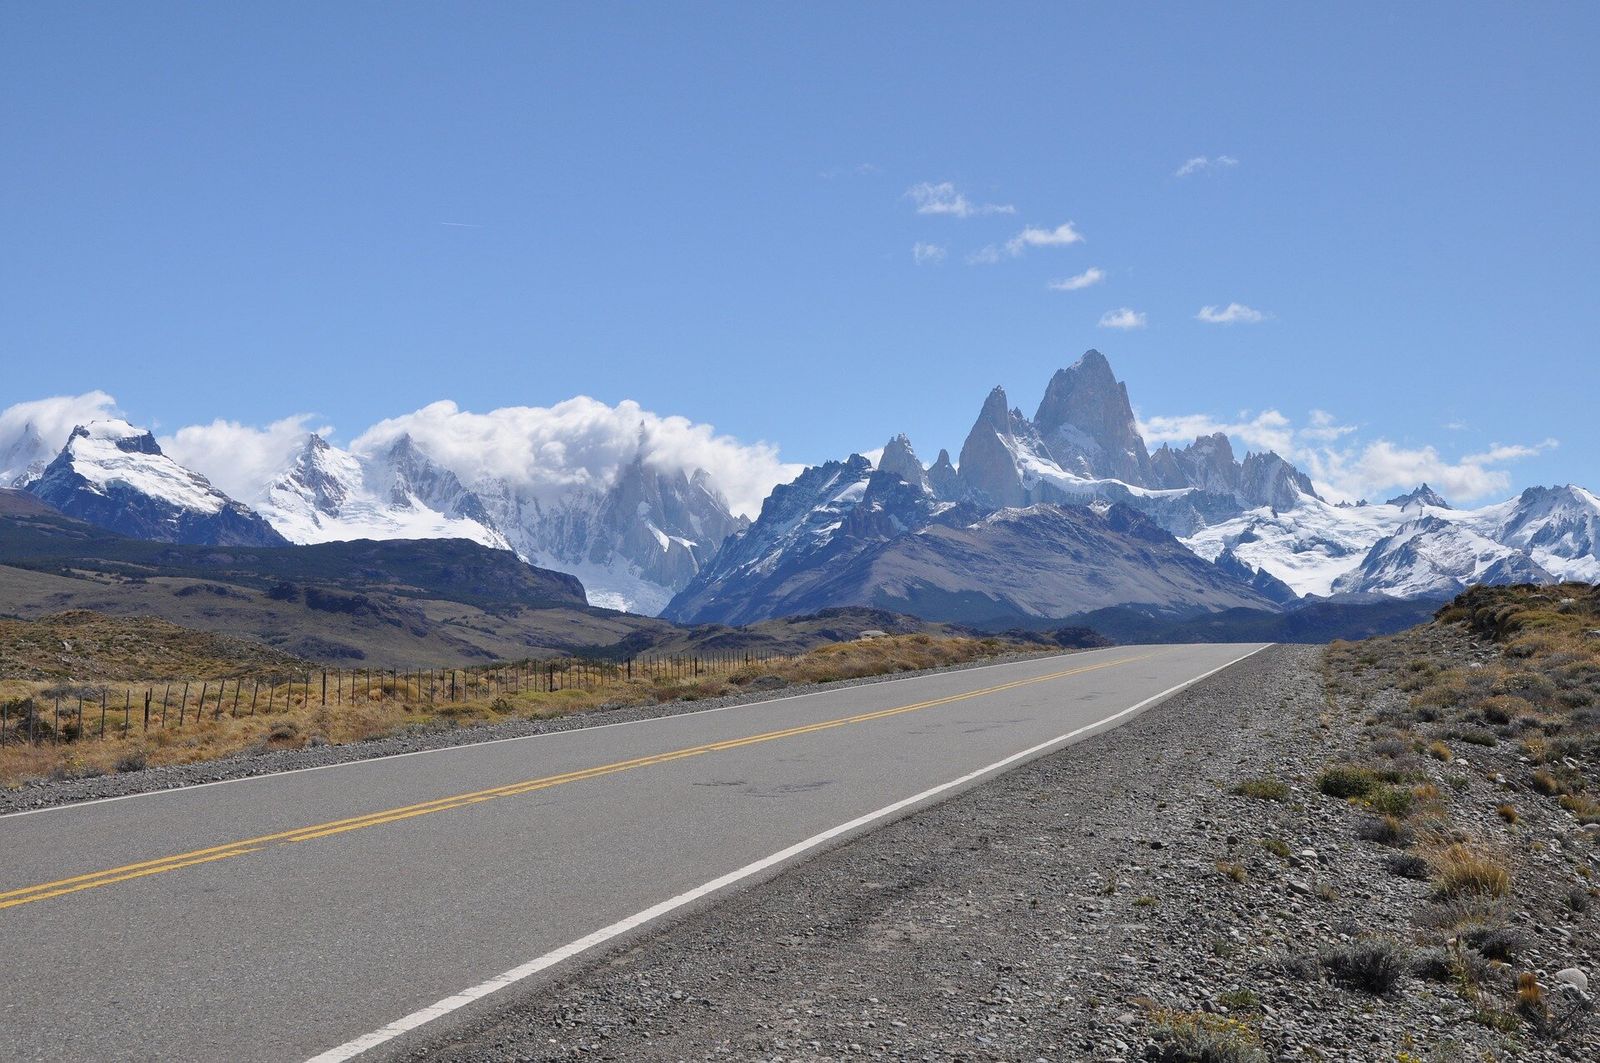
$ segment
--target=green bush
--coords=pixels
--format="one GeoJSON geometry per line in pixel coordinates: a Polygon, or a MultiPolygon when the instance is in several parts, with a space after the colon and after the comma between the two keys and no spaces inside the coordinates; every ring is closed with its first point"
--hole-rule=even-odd
{"type": "Polygon", "coordinates": [[[1404,787],[1384,786],[1369,793],[1364,800],[1375,811],[1385,816],[1403,817],[1410,811],[1414,798],[1412,791],[1404,787]]]}
{"type": "Polygon", "coordinates": [[[1264,800],[1283,801],[1290,796],[1290,787],[1279,779],[1262,777],[1245,780],[1232,788],[1232,794],[1264,800]]]}
{"type": "Polygon", "coordinates": [[[1379,784],[1376,775],[1369,769],[1347,764],[1332,765],[1318,777],[1317,784],[1320,791],[1329,796],[1342,799],[1367,797],[1379,784]]]}

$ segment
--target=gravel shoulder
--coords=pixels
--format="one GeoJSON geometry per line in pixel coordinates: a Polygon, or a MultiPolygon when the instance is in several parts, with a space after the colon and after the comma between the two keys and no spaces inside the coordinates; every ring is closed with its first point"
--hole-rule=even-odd
{"type": "MultiPolygon", "coordinates": [[[[518,719],[468,726],[428,726],[366,741],[288,749],[265,749],[225,758],[104,775],[89,775],[29,782],[16,789],[0,789],[0,815],[98,799],[111,798],[417,752],[697,712],[943,672],[951,672],[1041,656],[1037,654],[1009,654],[937,669],[926,669],[815,684],[790,684],[779,689],[767,688],[730,696],[613,707],[536,719],[518,719]]],[[[1060,656],[1083,651],[1061,650],[1060,656]]]]}
{"type": "MultiPolygon", "coordinates": [[[[1397,990],[1374,996],[1326,975],[1318,955],[1406,925],[1429,887],[1386,870],[1386,850],[1357,837],[1364,811],[1318,792],[1316,775],[1362,740],[1359,710],[1343,709],[1324,684],[1322,649],[1279,645],[1188,689],[1122,726],[847,843],[645,938],[536,986],[523,985],[396,1044],[383,1059],[461,1061],[586,1059],[1215,1060],[1225,1063],[1287,1059],[1413,1061],[1600,1058],[1592,1026],[1556,1045],[1474,1021],[1478,1008],[1453,987],[1406,972],[1397,990]],[[1215,1055],[1181,1054],[1178,1037],[1187,1022],[1219,1046],[1215,1055]],[[1236,795],[1234,785],[1265,777],[1287,784],[1279,800],[1236,795]]],[[[1587,918],[1534,941],[1528,961],[1544,968],[1591,965],[1595,926],[1587,918]]]]}

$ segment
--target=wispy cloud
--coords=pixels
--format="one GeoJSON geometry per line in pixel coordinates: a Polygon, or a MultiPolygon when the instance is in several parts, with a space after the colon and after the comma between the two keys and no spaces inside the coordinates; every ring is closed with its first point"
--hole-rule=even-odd
{"type": "Polygon", "coordinates": [[[959,192],[951,182],[921,182],[908,189],[904,195],[916,204],[917,213],[929,215],[945,215],[961,218],[997,214],[1015,214],[1015,207],[1009,204],[975,203],[959,192]]]}
{"type": "Polygon", "coordinates": [[[1198,436],[1224,432],[1238,449],[1276,452],[1306,471],[1322,494],[1335,501],[1378,500],[1427,482],[1453,501],[1474,502],[1507,490],[1512,479],[1504,464],[1533,457],[1559,445],[1554,438],[1535,444],[1495,444],[1482,451],[1448,459],[1434,445],[1404,446],[1383,438],[1360,440],[1357,426],[1346,424],[1327,411],[1311,410],[1306,422],[1298,424],[1274,408],[1255,413],[1245,411],[1231,421],[1202,414],[1151,417],[1138,423],[1147,444],[1186,444],[1198,436]]]}
{"type": "Polygon", "coordinates": [[[36,472],[62,449],[74,427],[91,421],[118,416],[116,400],[109,394],[98,389],[74,396],[59,396],[17,403],[0,410],[0,487],[9,487],[16,478],[36,472]]]}
{"type": "Polygon", "coordinates": [[[485,227],[482,224],[474,223],[467,223],[452,221],[440,221],[438,224],[446,227],[463,228],[480,229],[485,227]]]}
{"type": "Polygon", "coordinates": [[[1175,176],[1181,178],[1188,177],[1198,173],[1211,172],[1234,167],[1238,165],[1238,160],[1226,154],[1213,157],[1203,156],[1195,156],[1185,161],[1175,172],[1175,176]]]}
{"type": "Polygon", "coordinates": [[[1006,257],[1019,257],[1031,248],[1061,247],[1083,242],[1084,238],[1070,220],[1052,228],[1028,226],[1001,245],[988,245],[967,256],[967,263],[985,265],[994,264],[1006,257]]]}
{"type": "Polygon", "coordinates": [[[912,255],[914,263],[918,265],[935,264],[943,261],[947,254],[946,248],[937,244],[918,242],[912,246],[912,255]]]}
{"type": "Polygon", "coordinates": [[[1216,324],[1258,323],[1268,318],[1266,313],[1237,302],[1231,302],[1224,307],[1208,305],[1202,307],[1196,316],[1199,321],[1216,324]]]}
{"type": "Polygon", "coordinates": [[[1127,330],[1145,328],[1147,321],[1145,314],[1126,307],[1106,311],[1099,320],[1099,327],[1127,330]]]}
{"type": "Polygon", "coordinates": [[[1007,242],[1006,249],[1013,256],[1022,254],[1026,249],[1036,247],[1060,247],[1082,242],[1084,238],[1069,220],[1051,229],[1028,227],[1007,242]]]}
{"type": "Polygon", "coordinates": [[[1049,289],[1059,291],[1077,291],[1099,283],[1105,278],[1105,273],[1099,267],[1091,267],[1078,274],[1065,278],[1049,282],[1049,289]]]}
{"type": "Polygon", "coordinates": [[[181,464],[201,472],[228,495],[249,503],[258,502],[260,493],[282,471],[312,431],[327,438],[333,431],[332,426],[315,423],[315,414],[301,413],[277,420],[262,428],[220,418],[206,424],[184,426],[158,440],[164,452],[181,464]]]}

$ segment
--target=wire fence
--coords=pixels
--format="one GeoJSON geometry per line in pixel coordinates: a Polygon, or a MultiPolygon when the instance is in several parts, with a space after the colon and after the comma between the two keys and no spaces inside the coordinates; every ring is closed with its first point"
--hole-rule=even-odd
{"type": "Polygon", "coordinates": [[[370,705],[437,706],[496,699],[526,693],[553,693],[565,690],[596,690],[640,682],[653,684],[727,675],[794,659],[786,654],[747,652],[712,652],[692,655],[642,655],[614,662],[573,657],[498,663],[466,668],[381,669],[322,669],[294,673],[282,671],[205,680],[60,684],[35,695],[0,702],[0,742],[34,745],[123,739],[229,719],[282,714],[310,707],[338,710],[370,705]]]}

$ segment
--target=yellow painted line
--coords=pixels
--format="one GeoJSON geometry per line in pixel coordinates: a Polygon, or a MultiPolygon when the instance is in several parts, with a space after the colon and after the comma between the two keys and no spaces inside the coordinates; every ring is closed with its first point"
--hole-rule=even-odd
{"type": "Polygon", "coordinates": [[[911,704],[700,745],[494,787],[208,847],[0,893],[0,910],[113,884],[257,852],[269,846],[309,841],[497,799],[666,763],[680,759],[804,735],[854,724],[866,723],[1143,660],[1156,654],[1148,654],[1074,668],[911,704]]]}

